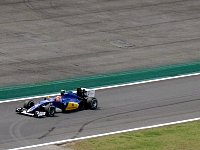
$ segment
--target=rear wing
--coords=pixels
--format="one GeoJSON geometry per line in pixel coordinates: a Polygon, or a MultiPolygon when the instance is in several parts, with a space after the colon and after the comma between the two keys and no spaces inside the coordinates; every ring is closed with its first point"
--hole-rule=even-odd
{"type": "Polygon", "coordinates": [[[86,89],[86,93],[87,97],[95,97],[95,90],[86,89]]]}
{"type": "Polygon", "coordinates": [[[95,90],[88,89],[84,88],[77,88],[77,96],[84,98],[87,97],[95,97],[95,90]]]}

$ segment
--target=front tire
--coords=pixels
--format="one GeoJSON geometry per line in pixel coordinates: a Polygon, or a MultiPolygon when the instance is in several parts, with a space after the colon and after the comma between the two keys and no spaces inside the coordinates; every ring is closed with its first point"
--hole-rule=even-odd
{"type": "Polygon", "coordinates": [[[39,118],[37,111],[34,112],[34,117],[37,118],[39,118]]]}
{"type": "Polygon", "coordinates": [[[45,108],[46,116],[51,117],[53,117],[55,113],[55,108],[52,104],[48,104],[45,108]]]}
{"type": "Polygon", "coordinates": [[[96,98],[94,97],[92,98],[88,98],[87,103],[89,109],[93,110],[97,109],[98,105],[98,102],[96,98]]]}
{"type": "Polygon", "coordinates": [[[27,109],[32,108],[30,107],[34,106],[34,101],[32,100],[28,100],[24,102],[24,106],[23,107],[27,109]]]}

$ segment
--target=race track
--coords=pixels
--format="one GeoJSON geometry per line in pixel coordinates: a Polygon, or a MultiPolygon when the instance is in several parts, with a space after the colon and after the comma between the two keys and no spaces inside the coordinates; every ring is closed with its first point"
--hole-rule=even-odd
{"type": "Polygon", "coordinates": [[[162,123],[193,118],[200,116],[200,76],[194,76],[185,78],[145,84],[115,88],[97,91],[97,97],[99,100],[99,110],[88,110],[66,114],[60,113],[56,114],[56,116],[52,118],[34,118],[16,114],[14,108],[22,105],[24,101],[18,102],[2,103],[0,106],[0,148],[3,149],[13,148],[54,141],[96,134],[144,126],[162,123]]]}
{"type": "MultiPolygon", "coordinates": [[[[100,74],[147,67],[173,64],[192,61],[200,59],[200,1],[198,0],[133,0],[82,0],[0,0],[0,87],[25,83],[34,83],[58,80],[75,77],[100,74]]],[[[99,100],[99,109],[94,111],[90,110],[66,114],[59,113],[53,118],[44,118],[40,119],[15,114],[15,108],[22,105],[24,102],[13,102],[0,104],[0,149],[6,149],[84,136],[132,128],[180,120],[198,117],[200,116],[200,76],[194,76],[175,80],[171,80],[140,85],[123,87],[97,91],[97,97],[99,100]]]]}

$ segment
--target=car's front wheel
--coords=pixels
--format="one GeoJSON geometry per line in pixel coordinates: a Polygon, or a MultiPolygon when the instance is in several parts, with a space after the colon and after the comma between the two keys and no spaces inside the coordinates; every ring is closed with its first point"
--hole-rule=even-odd
{"type": "Polygon", "coordinates": [[[34,111],[34,116],[35,118],[39,118],[38,111],[34,111]]]}
{"type": "Polygon", "coordinates": [[[34,106],[34,101],[32,100],[28,100],[24,102],[24,106],[23,107],[27,109],[32,108],[30,107],[34,106]]]}
{"type": "Polygon", "coordinates": [[[49,104],[46,106],[45,107],[46,116],[51,117],[53,117],[55,113],[55,107],[53,105],[49,104]]]}

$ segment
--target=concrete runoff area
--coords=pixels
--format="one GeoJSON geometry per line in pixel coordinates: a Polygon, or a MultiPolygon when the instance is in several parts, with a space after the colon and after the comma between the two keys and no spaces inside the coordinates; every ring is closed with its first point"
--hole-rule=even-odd
{"type": "Polygon", "coordinates": [[[121,71],[126,70],[179,63],[196,60],[200,60],[199,46],[200,48],[200,1],[196,0],[166,0],[162,1],[156,0],[147,0],[139,1],[127,0],[123,1],[117,0],[110,1],[88,0],[86,1],[72,0],[5,0],[0,2],[0,66],[1,70],[0,75],[0,86],[16,85],[26,83],[33,83],[57,80],[75,77],[121,71]]]}

